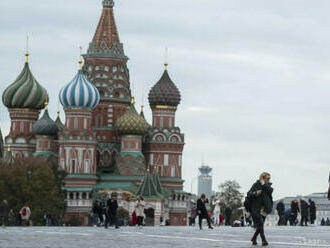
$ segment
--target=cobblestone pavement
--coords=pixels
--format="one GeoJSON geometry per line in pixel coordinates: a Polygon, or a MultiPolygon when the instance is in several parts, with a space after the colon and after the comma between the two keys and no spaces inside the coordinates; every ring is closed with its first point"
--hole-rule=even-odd
{"type": "MultiPolygon", "coordinates": [[[[252,247],[250,239],[254,230],[250,227],[240,228],[222,227],[211,230],[205,229],[200,231],[195,227],[144,227],[140,230],[135,227],[125,227],[118,229],[109,228],[109,229],[89,227],[9,227],[7,228],[0,228],[0,248],[88,248],[93,247],[100,248],[133,248],[140,247],[147,248],[202,247],[221,247],[225,248],[236,247],[252,247]]],[[[330,227],[268,227],[266,230],[266,235],[270,244],[269,247],[294,247],[330,247],[330,227]]]]}

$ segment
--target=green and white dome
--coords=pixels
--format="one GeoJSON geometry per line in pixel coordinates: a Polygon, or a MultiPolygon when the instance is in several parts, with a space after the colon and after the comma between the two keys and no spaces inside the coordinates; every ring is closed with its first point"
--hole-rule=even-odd
{"type": "MultiPolygon", "coordinates": [[[[47,92],[37,81],[34,77],[30,70],[29,65],[27,60],[22,71],[14,82],[3,92],[2,99],[4,105],[8,108],[18,108],[39,109],[43,109],[45,105],[45,102],[48,102],[48,96],[47,92]]],[[[27,53],[26,57],[29,55],[27,53]]]]}

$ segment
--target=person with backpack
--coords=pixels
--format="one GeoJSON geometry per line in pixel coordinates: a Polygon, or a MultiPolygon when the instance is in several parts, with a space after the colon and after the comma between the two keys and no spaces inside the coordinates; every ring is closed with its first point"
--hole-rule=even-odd
{"type": "Polygon", "coordinates": [[[260,175],[259,179],[253,185],[247,195],[247,197],[249,204],[243,204],[245,205],[249,205],[249,209],[255,225],[256,230],[251,240],[253,245],[257,245],[257,238],[260,233],[262,241],[262,246],[269,246],[265,236],[264,229],[264,225],[266,216],[272,212],[273,204],[273,199],[272,197],[273,189],[270,182],[271,177],[269,173],[265,172],[260,175]]]}
{"type": "Polygon", "coordinates": [[[31,211],[30,208],[29,208],[27,203],[25,203],[23,207],[20,211],[19,213],[21,217],[23,227],[24,226],[29,226],[30,224],[31,211]]]}

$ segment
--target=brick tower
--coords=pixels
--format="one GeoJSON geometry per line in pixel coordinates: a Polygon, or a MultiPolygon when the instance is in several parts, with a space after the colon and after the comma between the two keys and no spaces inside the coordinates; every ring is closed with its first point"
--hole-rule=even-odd
{"type": "Polygon", "coordinates": [[[123,45],[120,41],[115,21],[113,8],[114,4],[113,0],[103,0],[103,9],[93,40],[90,42],[87,54],[83,55],[85,62],[84,71],[91,83],[95,85],[99,91],[100,95],[100,103],[93,112],[93,126],[97,134],[97,140],[99,143],[97,154],[97,160],[99,167],[102,171],[110,172],[114,171],[116,160],[118,157],[120,149],[120,139],[119,134],[114,127],[117,120],[121,116],[126,112],[127,107],[130,103],[131,96],[129,76],[129,71],[127,67],[127,63],[128,59],[125,55],[123,45]]]}
{"type": "Polygon", "coordinates": [[[178,189],[182,190],[183,186],[182,173],[182,154],[184,143],[184,135],[180,133],[180,128],[175,125],[175,114],[181,99],[180,92],[171,79],[168,72],[168,64],[165,62],[165,70],[159,81],[153,86],[149,93],[149,103],[152,110],[152,127],[145,139],[144,152],[148,163],[152,168],[157,170],[163,185],[173,189],[178,189]]]}

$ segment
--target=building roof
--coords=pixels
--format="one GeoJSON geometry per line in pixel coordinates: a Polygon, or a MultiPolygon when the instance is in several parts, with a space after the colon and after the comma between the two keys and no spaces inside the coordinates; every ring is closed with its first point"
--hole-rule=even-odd
{"type": "Polygon", "coordinates": [[[140,186],[137,192],[136,191],[136,195],[140,195],[147,198],[162,198],[163,196],[157,192],[157,189],[149,170],[147,170],[142,181],[140,186]]]}
{"type": "Polygon", "coordinates": [[[137,112],[134,106],[134,101],[132,101],[132,102],[127,109],[126,113],[120,117],[117,121],[115,126],[120,134],[142,135],[146,133],[150,127],[150,126],[143,117],[140,116],[137,112]]]}
{"type": "Polygon", "coordinates": [[[33,124],[32,129],[33,133],[37,134],[36,135],[55,136],[57,135],[59,130],[57,125],[49,116],[48,109],[46,108],[42,117],[33,124]]]}
{"type": "Polygon", "coordinates": [[[98,104],[100,100],[100,96],[99,92],[95,86],[89,82],[87,78],[83,73],[82,69],[79,69],[75,77],[65,86],[60,90],[59,97],[60,101],[64,108],[95,108],[98,104]]]}
{"type": "Polygon", "coordinates": [[[60,118],[60,113],[58,110],[57,115],[57,117],[55,121],[56,124],[58,128],[58,131],[61,132],[63,131],[65,127],[60,118]]]}
{"type": "Polygon", "coordinates": [[[89,45],[88,52],[86,52],[90,55],[96,55],[117,57],[121,57],[126,59],[124,52],[123,45],[120,41],[118,32],[115,20],[113,8],[114,6],[114,0],[103,0],[103,8],[101,16],[93,38],[89,45]]]}
{"type": "Polygon", "coordinates": [[[159,81],[153,86],[149,93],[149,102],[150,106],[168,106],[177,107],[181,101],[181,97],[180,92],[169,76],[167,68],[167,64],[165,64],[165,69],[163,74],[159,81]]]}
{"type": "Polygon", "coordinates": [[[162,190],[163,192],[159,176],[157,170],[157,168],[155,168],[153,172],[152,177],[154,183],[157,191],[160,194],[162,194],[162,190]]]}
{"type": "MultiPolygon", "coordinates": [[[[33,75],[30,70],[28,61],[26,61],[22,71],[13,83],[7,87],[3,93],[2,98],[3,104],[8,108],[23,108],[36,109],[40,109],[44,108],[46,102],[48,102],[48,96],[47,92],[37,81],[33,75]]],[[[26,59],[28,56],[27,52],[26,59]]]]}

